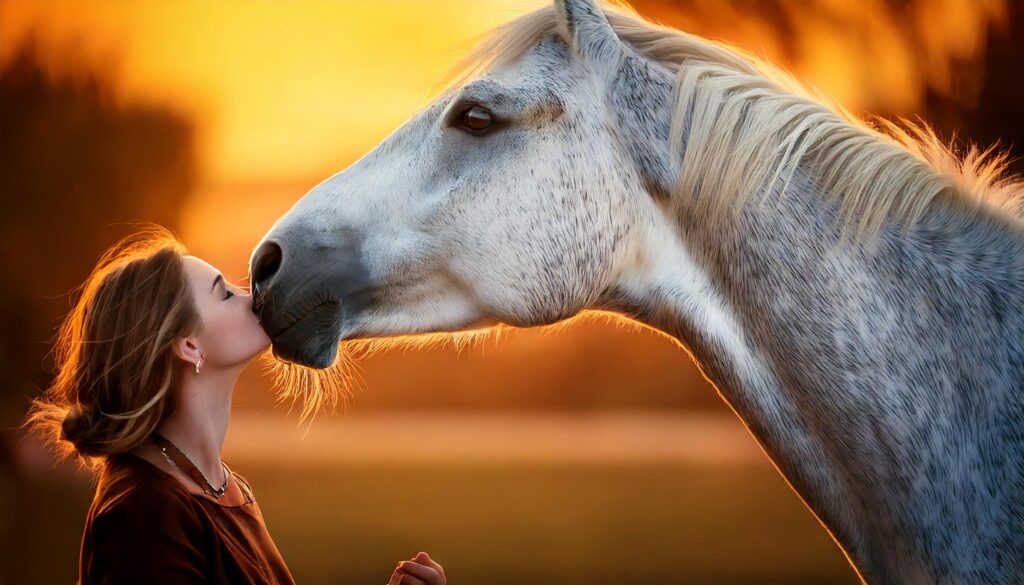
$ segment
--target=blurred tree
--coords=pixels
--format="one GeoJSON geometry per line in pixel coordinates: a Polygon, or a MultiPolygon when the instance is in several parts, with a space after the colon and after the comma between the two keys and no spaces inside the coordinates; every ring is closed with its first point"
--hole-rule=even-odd
{"type": "MultiPolygon", "coordinates": [[[[184,197],[191,191],[196,177],[192,122],[162,106],[117,101],[115,80],[94,64],[70,62],[59,73],[48,69],[42,62],[34,35],[30,35],[0,68],[0,198],[0,257],[5,275],[0,281],[0,376],[5,382],[0,392],[0,443],[10,444],[13,427],[19,424],[30,398],[51,381],[52,362],[51,347],[59,321],[75,298],[69,293],[81,283],[104,249],[134,228],[126,222],[153,221],[175,229],[184,197]]],[[[0,455],[0,466],[6,466],[11,458],[0,455]]]]}
{"type": "MultiPolygon", "coordinates": [[[[631,4],[644,16],[679,29],[746,48],[786,68],[855,111],[890,117],[922,117],[945,138],[974,142],[983,148],[998,143],[1019,155],[1024,139],[1024,101],[1019,98],[1024,83],[1020,75],[1024,47],[1019,38],[1024,29],[1024,3],[1017,0],[865,0],[858,2],[771,0],[631,0],[631,4]]],[[[1017,159],[1012,167],[1015,172],[1024,174],[1024,161],[1017,159]]]]}
{"type": "Polygon", "coordinates": [[[979,63],[960,62],[954,71],[952,95],[931,89],[926,96],[923,116],[939,129],[942,135],[951,136],[955,133],[984,147],[997,143],[1010,150],[1014,158],[1011,167],[1015,173],[1024,174],[1024,102],[1021,95],[1024,90],[1024,78],[1021,74],[1024,61],[1024,43],[1020,42],[1024,30],[1024,2],[1013,0],[1008,4],[1006,21],[997,34],[992,34],[979,63]]]}
{"type": "Polygon", "coordinates": [[[60,321],[74,299],[73,294],[105,248],[134,229],[127,221],[154,221],[176,230],[183,199],[192,189],[195,179],[192,122],[162,106],[117,102],[114,80],[92,64],[73,62],[59,74],[43,65],[34,37],[29,37],[0,68],[0,260],[4,273],[0,283],[0,379],[5,380],[0,390],[0,497],[6,504],[0,525],[4,555],[0,555],[0,582],[31,582],[43,559],[33,557],[32,542],[47,542],[41,510],[24,505],[39,489],[19,472],[13,449],[29,401],[52,381],[53,362],[51,348],[60,321]]]}

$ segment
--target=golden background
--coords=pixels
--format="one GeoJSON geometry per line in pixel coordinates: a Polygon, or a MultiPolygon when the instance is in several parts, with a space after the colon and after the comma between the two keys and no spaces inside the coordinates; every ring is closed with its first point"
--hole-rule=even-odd
{"type": "MultiPolygon", "coordinates": [[[[73,583],[82,524],[92,490],[88,477],[67,464],[55,467],[45,450],[16,429],[28,403],[50,379],[52,335],[76,287],[102,251],[141,219],[173,228],[189,248],[244,287],[248,252],[272,222],[306,191],[369,150],[441,89],[439,82],[477,35],[544,2],[499,0],[398,1],[29,1],[0,2],[0,164],[3,330],[0,372],[6,381],[0,399],[0,583],[73,583]]],[[[854,582],[841,554],[681,350],[658,334],[614,323],[584,321],[566,329],[514,331],[499,341],[457,352],[449,348],[383,352],[361,363],[361,389],[337,415],[320,417],[307,429],[273,399],[257,367],[241,378],[224,458],[252,482],[275,540],[300,583],[383,583],[397,561],[425,549],[445,565],[454,585],[514,583],[749,583],[854,582]]],[[[855,112],[924,117],[947,136],[1018,145],[1024,137],[1024,116],[1019,83],[1021,3],[992,0],[810,0],[806,1],[640,0],[633,7],[650,18],[759,52],[821,88],[855,112]]]]}

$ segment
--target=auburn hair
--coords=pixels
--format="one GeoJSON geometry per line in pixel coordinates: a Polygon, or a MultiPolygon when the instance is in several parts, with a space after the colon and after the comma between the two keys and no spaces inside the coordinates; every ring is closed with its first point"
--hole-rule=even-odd
{"type": "Polygon", "coordinates": [[[151,226],[122,239],[104,253],[83,284],[71,292],[81,291],[62,323],[54,346],[56,376],[42,398],[33,400],[23,425],[43,435],[62,460],[74,453],[85,466],[96,468],[106,457],[131,450],[145,440],[174,411],[182,368],[171,348],[175,341],[200,329],[202,325],[182,258],[188,251],[172,232],[160,226],[151,226]]]}

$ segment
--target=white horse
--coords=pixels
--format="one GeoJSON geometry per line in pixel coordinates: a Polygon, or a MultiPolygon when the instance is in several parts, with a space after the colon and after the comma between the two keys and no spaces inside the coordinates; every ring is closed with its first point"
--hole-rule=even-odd
{"type": "Polygon", "coordinates": [[[687,34],[653,25],[626,11],[603,9],[592,0],[562,0],[503,25],[474,53],[451,88],[353,165],[317,185],[280,218],[253,252],[251,271],[255,308],[279,358],[318,369],[335,363],[340,340],[460,331],[496,323],[522,327],[554,323],[588,309],[616,312],[672,335],[688,350],[792,486],[842,547],[863,580],[880,583],[1024,583],[1024,223],[1019,207],[1022,184],[1003,177],[1002,159],[972,153],[960,161],[925,128],[877,130],[802,90],[800,85],[752,56],[687,34]]]}

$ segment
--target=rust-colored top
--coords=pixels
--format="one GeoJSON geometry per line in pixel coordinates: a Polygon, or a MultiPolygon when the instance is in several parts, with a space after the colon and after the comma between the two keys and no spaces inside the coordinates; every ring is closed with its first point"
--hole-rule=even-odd
{"type": "Polygon", "coordinates": [[[237,583],[268,585],[294,585],[294,580],[267,530],[261,513],[247,481],[231,470],[241,494],[236,494],[235,505],[227,505],[208,496],[189,492],[176,478],[143,458],[127,453],[108,458],[101,473],[94,498],[87,515],[81,546],[79,584],[84,585],[112,585],[143,583],[158,585],[237,583]]]}

